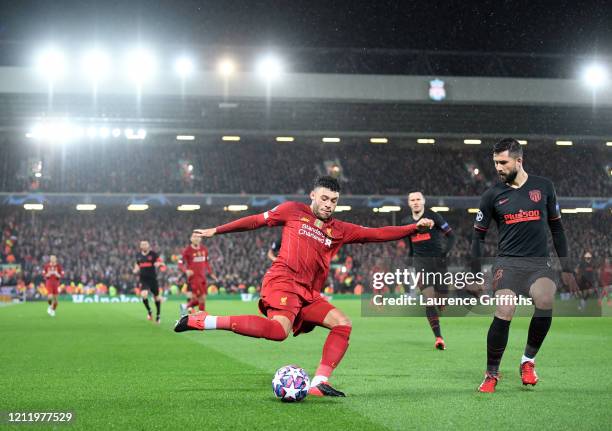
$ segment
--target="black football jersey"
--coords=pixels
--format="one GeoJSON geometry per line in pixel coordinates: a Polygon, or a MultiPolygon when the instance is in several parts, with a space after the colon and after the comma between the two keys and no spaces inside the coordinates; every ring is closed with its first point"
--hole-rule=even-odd
{"type": "Polygon", "coordinates": [[[143,255],[142,252],[138,252],[136,256],[136,261],[140,269],[139,275],[141,280],[151,280],[156,279],[156,268],[154,264],[158,261],[159,255],[154,251],[150,250],[146,255],[143,255]]]}
{"type": "Polygon", "coordinates": [[[523,186],[517,189],[501,182],[488,189],[482,196],[479,209],[475,221],[475,229],[486,232],[492,220],[496,222],[499,234],[498,243],[498,257],[548,257],[547,233],[549,220],[555,220],[561,217],[554,186],[550,180],[530,174],[523,186]]]}
{"type": "Polygon", "coordinates": [[[425,218],[433,220],[435,224],[431,230],[422,233],[416,232],[408,237],[410,248],[410,254],[419,257],[442,257],[445,250],[442,237],[451,231],[449,224],[445,221],[441,215],[429,209],[425,209],[421,217],[415,220],[413,216],[409,215],[404,221],[405,224],[417,223],[420,219],[425,218]]]}

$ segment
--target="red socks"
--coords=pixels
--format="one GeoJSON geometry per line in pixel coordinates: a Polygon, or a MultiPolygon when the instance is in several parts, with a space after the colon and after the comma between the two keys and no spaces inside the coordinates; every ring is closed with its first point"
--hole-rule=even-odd
{"type": "Polygon", "coordinates": [[[319,366],[315,374],[329,377],[333,371],[338,365],[342,359],[349,345],[349,337],[352,329],[351,326],[339,325],[332,328],[324,344],[322,358],[319,366]]]}
{"type": "Polygon", "coordinates": [[[58,302],[57,300],[54,300],[52,304],[52,309],[55,310],[57,308],[58,302]]]}
{"type": "Polygon", "coordinates": [[[218,316],[216,325],[217,329],[231,330],[235,333],[256,338],[264,338],[275,341],[281,341],[287,338],[284,328],[278,321],[255,315],[243,315],[239,316],[218,316]]]}

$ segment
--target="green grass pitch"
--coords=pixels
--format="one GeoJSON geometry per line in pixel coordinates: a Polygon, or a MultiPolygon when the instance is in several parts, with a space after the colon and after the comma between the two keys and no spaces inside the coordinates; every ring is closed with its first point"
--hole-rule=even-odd
{"type": "MultiPolygon", "coordinates": [[[[0,411],[72,411],[76,415],[73,425],[56,425],[54,429],[115,429],[119,430],[184,429],[384,429],[395,430],[418,429],[608,429],[612,421],[612,318],[556,318],[537,360],[541,382],[534,388],[523,388],[518,375],[518,362],[525,344],[528,318],[519,318],[512,323],[509,344],[501,369],[503,377],[495,394],[479,394],[474,391],[482,379],[489,317],[442,319],[442,328],[449,350],[442,352],[433,350],[433,337],[425,318],[360,318],[360,303],[355,300],[338,300],[334,303],[350,315],[354,324],[350,347],[332,382],[349,396],[344,399],[318,399],[310,397],[298,404],[284,404],[273,397],[270,380],[278,367],[295,362],[312,374],[318,363],[327,330],[321,329],[280,343],[247,338],[223,331],[175,334],[171,329],[178,312],[178,302],[165,302],[161,327],[147,321],[142,304],[76,304],[61,302],[55,319],[46,315],[46,302],[22,304],[0,308],[0,411]]],[[[257,304],[218,300],[208,303],[212,314],[253,314],[257,304]]],[[[48,426],[12,425],[0,424],[3,429],[44,429],[48,426]]]]}

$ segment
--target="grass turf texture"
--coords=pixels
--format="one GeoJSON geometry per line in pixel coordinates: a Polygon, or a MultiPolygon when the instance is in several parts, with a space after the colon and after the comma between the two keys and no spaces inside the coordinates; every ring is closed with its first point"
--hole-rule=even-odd
{"type": "MultiPolygon", "coordinates": [[[[221,331],[176,334],[171,331],[179,302],[164,303],[161,327],[147,321],[142,304],[84,304],[60,303],[56,319],[46,315],[46,302],[23,304],[0,308],[0,411],[74,411],[76,419],[69,429],[281,429],[425,429],[437,428],[468,429],[603,429],[611,424],[610,397],[612,390],[612,318],[556,318],[538,358],[539,385],[525,390],[518,375],[518,364],[525,342],[529,320],[521,317],[512,323],[509,343],[501,369],[503,377],[496,394],[479,394],[474,391],[482,379],[485,361],[485,343],[490,317],[442,319],[442,327],[449,349],[443,352],[433,350],[433,337],[425,318],[361,318],[359,300],[337,300],[335,304],[350,315],[354,324],[351,346],[331,382],[349,395],[346,399],[320,399],[309,397],[299,404],[285,404],[274,398],[271,388],[271,378],[278,367],[294,363],[313,373],[319,361],[327,330],[321,329],[281,343],[252,339],[221,331]]],[[[209,301],[209,312],[221,314],[254,313],[256,304],[233,301],[209,301]]],[[[43,429],[47,426],[10,425],[0,424],[3,429],[43,429]]]]}

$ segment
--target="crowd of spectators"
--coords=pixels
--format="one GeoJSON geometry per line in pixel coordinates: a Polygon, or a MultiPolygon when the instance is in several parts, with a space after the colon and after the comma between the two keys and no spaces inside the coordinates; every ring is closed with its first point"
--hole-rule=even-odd
{"type": "MultiPolygon", "coordinates": [[[[265,193],[284,194],[303,193],[315,175],[331,170],[341,178],[344,194],[404,194],[415,189],[426,189],[429,195],[454,196],[468,196],[479,195],[496,180],[489,146],[447,146],[392,143],[384,145],[345,143],[336,144],[248,142],[229,142],[165,143],[158,140],[92,142],[82,144],[49,145],[4,143],[0,174],[0,190],[7,192],[42,191],[50,192],[177,193],[265,193]]],[[[549,143],[530,143],[525,149],[525,165],[528,172],[550,178],[554,182],[559,196],[610,196],[612,190],[610,172],[612,161],[608,148],[591,146],[557,147],[549,143]]]]}
{"type": "MultiPolygon", "coordinates": [[[[0,212],[2,248],[0,252],[0,264],[20,264],[21,274],[8,265],[2,279],[4,284],[14,284],[19,280],[36,285],[42,282],[42,267],[52,253],[57,255],[65,270],[63,282],[91,286],[101,283],[125,293],[132,292],[138,281],[132,270],[140,239],[148,239],[163,257],[168,267],[159,275],[163,286],[182,285],[184,280],[176,265],[182,250],[188,244],[191,230],[198,227],[210,227],[232,220],[236,214],[218,210],[195,214],[156,209],[141,213],[127,213],[124,208],[99,209],[92,213],[75,212],[70,209],[57,209],[34,213],[4,207],[0,212]]],[[[229,292],[243,291],[251,286],[257,289],[265,272],[271,263],[267,256],[270,245],[281,237],[280,227],[229,235],[218,235],[205,242],[210,252],[212,268],[219,279],[218,286],[229,292]]],[[[394,242],[344,246],[333,261],[329,283],[335,292],[352,292],[359,283],[367,288],[373,272],[390,270],[407,266],[408,250],[406,240],[394,242]]],[[[610,236],[612,218],[608,211],[563,217],[573,258],[576,262],[585,251],[590,251],[599,265],[612,253],[610,236]]],[[[463,212],[444,213],[458,240],[448,259],[450,265],[462,265],[468,262],[472,228],[472,217],[463,212]]],[[[363,210],[341,214],[340,219],[370,226],[392,225],[392,214],[376,214],[363,210]]],[[[487,239],[485,250],[487,256],[494,256],[496,248],[496,234],[493,228],[487,239]]],[[[394,220],[402,220],[401,213],[394,220]]]]}

